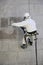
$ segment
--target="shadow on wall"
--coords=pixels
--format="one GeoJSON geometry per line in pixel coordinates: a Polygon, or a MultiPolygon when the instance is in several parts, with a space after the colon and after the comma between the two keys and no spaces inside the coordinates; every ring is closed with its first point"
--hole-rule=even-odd
{"type": "Polygon", "coordinates": [[[17,31],[15,26],[14,29],[11,25],[12,23],[21,21],[24,20],[20,17],[16,18],[17,17],[11,17],[7,18],[0,18],[1,19],[0,22],[1,22],[0,29],[1,27],[0,32],[0,39],[14,39],[12,38],[16,39],[17,31]]]}

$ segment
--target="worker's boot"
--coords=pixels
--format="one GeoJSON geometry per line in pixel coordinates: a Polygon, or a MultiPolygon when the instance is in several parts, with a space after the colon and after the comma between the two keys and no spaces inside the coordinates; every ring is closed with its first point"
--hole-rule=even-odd
{"type": "Polygon", "coordinates": [[[24,49],[27,48],[27,44],[24,44],[20,47],[24,49]]]}

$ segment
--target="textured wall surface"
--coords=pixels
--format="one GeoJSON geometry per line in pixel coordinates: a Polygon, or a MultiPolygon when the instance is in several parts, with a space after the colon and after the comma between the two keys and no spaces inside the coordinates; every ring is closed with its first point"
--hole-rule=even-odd
{"type": "Polygon", "coordinates": [[[35,65],[35,50],[34,41],[32,46],[28,45],[27,49],[24,50],[23,48],[22,50],[20,46],[22,45],[23,31],[19,28],[10,26],[12,25],[10,24],[14,22],[18,22],[23,20],[23,16],[25,12],[29,12],[32,19],[33,18],[36,22],[39,34],[38,39],[38,61],[39,65],[43,65],[43,0],[0,0],[0,65],[35,65]],[[13,22],[12,21],[13,19],[13,22]]]}
{"type": "Polygon", "coordinates": [[[23,16],[25,12],[29,12],[32,18],[36,21],[38,30],[40,34],[39,37],[42,38],[43,38],[43,29],[42,31],[43,25],[43,0],[22,0],[24,1],[18,0],[0,0],[0,18],[3,17],[17,17],[15,18],[19,17],[23,17],[23,16]]]}

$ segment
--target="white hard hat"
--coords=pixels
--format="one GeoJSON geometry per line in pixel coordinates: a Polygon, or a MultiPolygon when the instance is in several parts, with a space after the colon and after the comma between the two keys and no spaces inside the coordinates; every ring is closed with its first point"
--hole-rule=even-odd
{"type": "Polygon", "coordinates": [[[25,13],[24,16],[25,17],[29,17],[30,16],[29,13],[25,13]]]}

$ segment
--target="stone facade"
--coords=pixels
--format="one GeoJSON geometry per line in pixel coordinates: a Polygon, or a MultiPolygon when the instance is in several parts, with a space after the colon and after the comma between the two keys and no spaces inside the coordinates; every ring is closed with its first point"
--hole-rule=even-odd
{"type": "Polygon", "coordinates": [[[37,26],[39,34],[38,39],[38,45],[37,43],[38,47],[37,45],[38,49],[38,63],[39,65],[43,65],[43,0],[0,0],[0,65],[36,65],[35,58],[35,46],[34,41],[32,46],[28,45],[28,47],[24,50],[23,48],[22,50],[20,46],[22,45],[23,32],[20,28],[14,27],[14,28],[10,25],[14,22],[17,22],[22,21],[23,20],[23,16],[25,12],[29,12],[31,17],[36,21],[37,26]],[[14,21],[12,22],[10,21],[14,21]]]}

